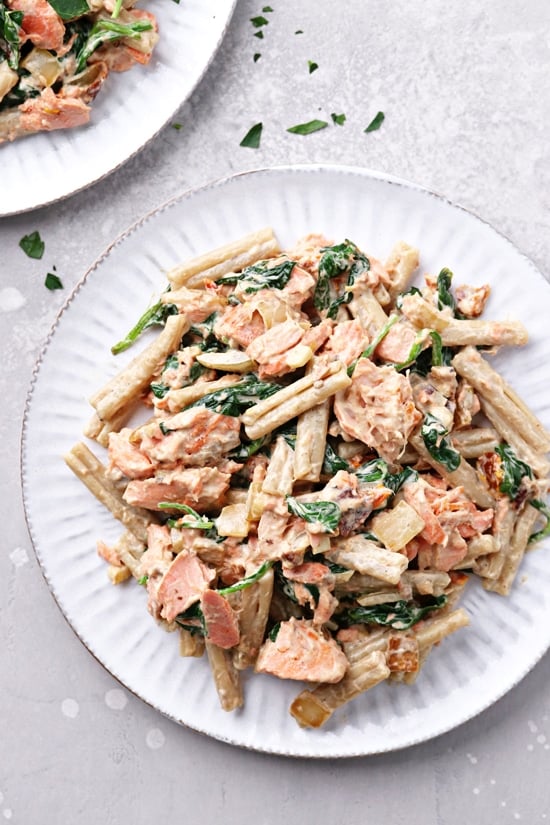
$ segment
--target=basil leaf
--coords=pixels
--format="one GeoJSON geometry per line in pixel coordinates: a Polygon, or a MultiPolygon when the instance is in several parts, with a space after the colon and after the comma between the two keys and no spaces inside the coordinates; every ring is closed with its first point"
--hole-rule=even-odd
{"type": "Polygon", "coordinates": [[[433,459],[443,466],[450,472],[456,470],[460,464],[461,460],[461,456],[449,443],[444,436],[448,435],[448,431],[440,421],[431,414],[427,414],[424,419],[421,429],[421,434],[425,445],[433,459]]]}
{"type": "Polygon", "coordinates": [[[22,237],[19,243],[20,248],[24,251],[27,256],[34,259],[41,259],[45,249],[45,245],[40,236],[39,231],[35,231],[22,237]]]}
{"type": "Polygon", "coordinates": [[[209,393],[186,407],[186,409],[198,406],[202,406],[224,415],[237,417],[250,407],[276,393],[282,388],[278,385],[261,381],[253,374],[249,374],[238,384],[209,393]]]}
{"type": "Polygon", "coordinates": [[[425,615],[443,607],[447,602],[447,596],[443,594],[437,597],[433,597],[429,602],[419,606],[413,602],[402,600],[392,603],[387,603],[366,607],[358,606],[347,611],[338,618],[339,623],[345,627],[356,623],[373,624],[388,626],[395,630],[406,630],[422,619],[425,615]]]}
{"type": "Polygon", "coordinates": [[[272,561],[266,561],[252,574],[230,586],[218,590],[219,593],[224,596],[245,589],[263,577],[268,570],[272,567],[273,563],[272,561]]]}
{"type": "Polygon", "coordinates": [[[307,135],[322,130],[328,126],[328,122],[316,119],[287,128],[287,131],[294,134],[307,135]]]}
{"type": "Polygon", "coordinates": [[[532,506],[539,510],[546,520],[546,524],[545,527],[538,531],[533,533],[529,538],[529,543],[534,543],[543,539],[550,535],[550,508],[543,502],[537,499],[530,500],[531,507],[532,506]]]}
{"type": "Polygon", "coordinates": [[[168,509],[181,511],[191,516],[191,519],[185,519],[182,517],[178,519],[170,519],[168,523],[170,527],[198,529],[208,530],[214,526],[214,522],[199,513],[191,507],[185,504],[173,502],[165,501],[158,504],[158,508],[162,510],[168,509]]]}
{"type": "Polygon", "coordinates": [[[57,275],[53,273],[47,273],[44,284],[50,290],[54,290],[63,289],[63,283],[57,275]]]}
{"type": "Polygon", "coordinates": [[[77,62],[76,71],[80,72],[84,70],[87,61],[91,54],[104,44],[110,42],[124,38],[139,39],[143,32],[152,30],[153,26],[151,22],[147,20],[140,20],[127,24],[119,23],[113,20],[100,19],[93,26],[90,31],[86,42],[77,55],[76,60],[77,62]]]}
{"type": "Polygon", "coordinates": [[[63,20],[71,20],[90,13],[90,9],[86,0],[48,0],[49,3],[63,20]]]}
{"type": "Polygon", "coordinates": [[[343,126],[346,120],[346,115],[343,113],[339,114],[335,113],[331,113],[331,117],[334,124],[336,125],[343,126]]]}
{"type": "Polygon", "coordinates": [[[20,56],[20,34],[19,30],[23,19],[23,12],[10,10],[5,6],[4,2],[0,2],[0,38],[2,38],[5,44],[5,49],[0,46],[0,50],[5,51],[8,65],[12,70],[17,70],[19,66],[20,56]]]}
{"type": "Polygon", "coordinates": [[[308,64],[309,74],[311,74],[318,69],[318,65],[315,61],[308,60],[308,64]]]}
{"type": "Polygon", "coordinates": [[[509,444],[503,442],[494,449],[501,460],[501,468],[503,472],[503,478],[499,486],[499,491],[508,495],[513,500],[517,497],[523,477],[533,478],[533,472],[529,465],[517,458],[509,444]]]}
{"type": "Polygon", "coordinates": [[[321,524],[324,528],[324,532],[332,533],[336,531],[341,517],[341,511],[339,506],[334,502],[329,501],[307,502],[300,502],[295,497],[287,496],[286,499],[287,507],[290,513],[301,518],[308,523],[321,524]]]}
{"type": "Polygon", "coordinates": [[[322,468],[322,473],[326,475],[332,475],[341,470],[349,471],[349,463],[346,461],[337,454],[328,441],[326,443],[323,465],[322,468]]]}
{"type": "Polygon", "coordinates": [[[371,121],[364,131],[367,133],[378,130],[382,124],[385,118],[384,112],[379,111],[371,121]]]}
{"type": "Polygon", "coordinates": [[[251,127],[247,133],[241,141],[239,145],[243,147],[254,148],[259,148],[260,144],[262,131],[263,127],[263,123],[259,122],[251,127]]]}
{"type": "Polygon", "coordinates": [[[296,262],[287,259],[279,264],[270,267],[267,261],[263,261],[244,268],[240,274],[224,276],[217,281],[218,284],[235,284],[239,283],[240,288],[244,285],[244,292],[248,294],[256,292],[262,289],[283,289],[289,281],[296,262]]]}
{"type": "Polygon", "coordinates": [[[129,348],[146,329],[152,326],[164,326],[167,318],[171,315],[179,314],[177,306],[159,301],[142,315],[135,325],[123,339],[111,347],[111,351],[113,355],[119,354],[129,348]]]}

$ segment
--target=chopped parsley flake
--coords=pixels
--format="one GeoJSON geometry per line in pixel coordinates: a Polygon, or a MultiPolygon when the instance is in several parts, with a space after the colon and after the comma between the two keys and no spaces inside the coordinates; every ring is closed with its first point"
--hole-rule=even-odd
{"type": "Polygon", "coordinates": [[[309,74],[311,74],[319,68],[317,63],[313,61],[309,60],[308,61],[309,74]]]}
{"type": "Polygon", "coordinates": [[[266,25],[268,25],[269,22],[265,17],[261,16],[255,16],[257,17],[250,18],[250,21],[255,28],[260,28],[266,25]]]}
{"type": "Polygon", "coordinates": [[[293,126],[287,129],[288,132],[303,135],[307,135],[321,130],[327,127],[328,123],[325,121],[315,119],[308,122],[293,126]]]}
{"type": "Polygon", "coordinates": [[[239,145],[244,147],[253,148],[259,148],[263,126],[263,123],[260,122],[252,126],[242,140],[239,145]]]}
{"type": "Polygon", "coordinates": [[[253,61],[256,63],[261,57],[261,53],[255,53],[253,56],[253,61]]]}
{"type": "Polygon", "coordinates": [[[19,242],[20,247],[28,257],[36,259],[41,259],[45,249],[45,245],[40,236],[39,231],[35,231],[27,235],[23,236],[19,242]]]}
{"type": "Polygon", "coordinates": [[[384,112],[379,111],[365,129],[364,131],[367,133],[378,130],[382,124],[385,118],[384,112]]]}
{"type": "Polygon", "coordinates": [[[50,290],[54,290],[63,289],[63,285],[60,279],[56,274],[52,273],[47,273],[45,280],[45,286],[50,290]]]}
{"type": "Polygon", "coordinates": [[[336,125],[342,126],[345,122],[346,120],[346,116],[344,113],[340,114],[332,113],[331,116],[333,123],[336,125]]]}
{"type": "Polygon", "coordinates": [[[256,32],[255,31],[254,36],[256,36],[258,38],[263,39],[263,32],[264,31],[260,30],[256,32]]]}

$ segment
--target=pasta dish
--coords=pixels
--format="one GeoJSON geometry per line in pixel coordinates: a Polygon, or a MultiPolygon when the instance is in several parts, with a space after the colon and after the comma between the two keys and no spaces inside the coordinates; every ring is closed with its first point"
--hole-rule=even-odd
{"type": "Polygon", "coordinates": [[[148,64],[158,38],[156,21],[152,14],[134,7],[134,0],[22,0],[0,0],[0,143],[37,132],[75,127],[88,123],[90,116],[90,106],[110,71],[125,71],[137,64],[148,64]]]}
{"type": "Polygon", "coordinates": [[[529,338],[521,322],[483,320],[490,286],[455,285],[449,268],[425,277],[423,287],[410,285],[419,265],[419,250],[399,241],[382,263],[348,240],[337,242],[310,234],[282,252],[270,227],[171,269],[167,288],[112,351],[123,352],[151,327],[159,331],[134,359],[89,399],[94,412],[83,433],[107,451],[104,462],[82,441],[64,457],[71,469],[124,526],[114,545],[99,540],[97,548],[115,585],[133,577],[143,588],[148,610],[159,625],[179,635],[181,656],[207,656],[222,708],[229,711],[243,706],[244,670],[307,683],[289,708],[299,725],[316,729],[328,721],[336,709],[383,681],[413,683],[432,649],[470,621],[458,602],[470,577],[477,577],[485,589],[505,597],[513,587],[526,549],[550,533],[550,511],[547,506],[549,433],[491,364],[491,356],[503,346],[524,346],[529,338]]]}

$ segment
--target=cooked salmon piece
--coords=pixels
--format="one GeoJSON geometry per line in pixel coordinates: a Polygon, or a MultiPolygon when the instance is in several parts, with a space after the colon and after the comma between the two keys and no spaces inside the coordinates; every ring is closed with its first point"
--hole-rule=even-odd
{"type": "Polygon", "coordinates": [[[324,236],[319,234],[311,233],[299,239],[295,245],[287,253],[290,260],[296,261],[302,269],[304,269],[317,280],[318,276],[318,266],[323,253],[323,249],[333,245],[333,241],[329,240],[324,236]]]}
{"type": "Polygon", "coordinates": [[[98,540],[96,546],[98,555],[106,562],[117,567],[122,567],[123,563],[120,558],[115,548],[106,544],[103,540],[98,540]]]}
{"type": "Polygon", "coordinates": [[[90,115],[90,109],[82,100],[75,98],[66,98],[60,95],[55,95],[51,88],[45,88],[38,97],[26,99],[19,107],[19,121],[18,130],[20,134],[27,133],[34,133],[40,131],[52,131],[58,129],[75,127],[88,123],[90,115]]]}
{"type": "Polygon", "coordinates": [[[319,562],[306,562],[296,565],[287,565],[283,564],[283,573],[286,578],[294,582],[313,584],[326,584],[334,586],[334,575],[328,566],[319,562]]]}
{"type": "Polygon", "coordinates": [[[228,307],[217,319],[214,326],[214,334],[221,340],[226,340],[233,345],[237,345],[246,348],[258,337],[265,332],[266,327],[262,316],[252,301],[246,303],[228,307]]]}
{"type": "Polygon", "coordinates": [[[150,459],[134,444],[130,440],[133,431],[128,428],[124,428],[118,432],[113,432],[109,434],[109,440],[108,453],[110,461],[110,469],[116,467],[125,476],[130,479],[137,479],[151,477],[154,473],[154,467],[150,459]]]}
{"type": "Polygon", "coordinates": [[[368,358],[361,358],[355,368],[350,386],[336,395],[334,403],[334,411],[342,429],[347,435],[357,439],[376,450],[382,458],[391,463],[395,462],[404,450],[411,432],[423,417],[415,407],[410,386],[406,377],[400,374],[392,367],[384,366],[378,367],[368,358]]]}
{"type": "Polygon", "coordinates": [[[261,647],[255,667],[256,672],[272,674],[280,678],[311,682],[336,683],[342,679],[348,668],[348,660],[336,641],[330,637],[326,637],[308,621],[292,618],[281,623],[275,641],[267,639],[261,647]]]}
{"type": "Polygon", "coordinates": [[[416,339],[418,332],[410,323],[404,321],[393,325],[377,347],[375,353],[376,357],[382,360],[398,364],[406,363],[416,339]]]}
{"type": "Polygon", "coordinates": [[[174,465],[181,462],[186,466],[200,466],[217,464],[223,455],[239,445],[240,422],[238,418],[217,413],[205,407],[199,406],[185,410],[173,416],[164,418],[162,423],[166,433],[162,431],[159,422],[154,422],[141,427],[137,432],[140,450],[152,464],[174,465]]]}
{"type": "Polygon", "coordinates": [[[490,285],[485,285],[478,287],[467,285],[459,285],[455,291],[456,305],[460,313],[469,318],[475,318],[482,314],[483,311],[490,294],[490,285]]]}
{"type": "Polygon", "coordinates": [[[227,599],[217,591],[208,589],[202,594],[200,602],[205,621],[207,632],[207,640],[223,649],[229,649],[239,644],[240,636],[238,617],[227,599]]]}
{"type": "Polygon", "coordinates": [[[47,0],[11,0],[8,4],[11,9],[23,12],[21,27],[26,36],[34,45],[40,48],[56,51],[62,49],[65,32],[65,27],[62,19],[47,0]]]}
{"type": "Polygon", "coordinates": [[[161,607],[160,616],[170,622],[174,620],[178,614],[186,611],[189,607],[200,599],[215,577],[215,571],[202,562],[196,555],[184,551],[175,558],[164,575],[157,592],[157,597],[161,607]]]}
{"type": "Polygon", "coordinates": [[[358,320],[354,319],[349,321],[343,321],[335,326],[329,339],[326,345],[323,349],[323,353],[329,356],[336,356],[348,366],[352,364],[362,353],[367,348],[369,341],[368,335],[358,320]]]}
{"type": "Polygon", "coordinates": [[[154,477],[141,480],[131,480],[127,486],[123,496],[129,504],[147,509],[158,510],[158,503],[166,501],[184,503],[200,511],[206,511],[222,507],[224,496],[229,486],[231,474],[227,472],[222,472],[216,468],[205,467],[199,468],[176,469],[164,472],[157,472],[154,477]]]}
{"type": "Polygon", "coordinates": [[[293,268],[291,275],[287,283],[281,291],[281,295],[284,296],[284,300],[293,308],[298,309],[312,296],[318,279],[297,263],[293,268]]]}

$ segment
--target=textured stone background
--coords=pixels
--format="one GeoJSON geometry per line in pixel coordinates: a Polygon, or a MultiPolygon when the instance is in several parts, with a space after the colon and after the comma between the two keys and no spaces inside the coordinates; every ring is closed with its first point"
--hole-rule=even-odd
{"type": "Polygon", "coordinates": [[[233,749],[174,725],[119,687],[78,642],[54,604],[35,561],[25,525],[19,487],[19,435],[25,396],[38,349],[69,291],[107,244],[134,220],[183,189],[235,172],[260,166],[304,162],[335,162],[364,166],[406,178],[436,190],[476,212],[508,236],[549,277],[550,149],[546,138],[550,121],[550,8],[536,0],[449,4],[434,0],[272,1],[274,10],[262,41],[254,37],[249,18],[260,12],[262,3],[240,0],[225,41],[193,97],[173,118],[183,129],[165,128],[153,143],[112,176],[77,196],[35,212],[0,220],[0,339],[2,343],[0,452],[3,549],[0,559],[0,727],[0,818],[27,825],[73,823],[112,825],[178,820],[304,824],[323,822],[461,825],[465,822],[533,823],[550,818],[548,786],[550,763],[550,659],[547,655],[516,689],[479,717],[433,742],[381,757],[322,763],[286,760],[233,749]],[[288,125],[344,111],[346,123],[306,137],[286,133],[288,125]],[[38,228],[48,247],[44,261],[29,261],[18,248],[19,237],[38,228]],[[260,120],[265,124],[259,151],[238,147],[248,128],[260,120]],[[43,286],[44,271],[55,263],[66,290],[50,293],[43,286]],[[380,108],[387,116],[380,131],[365,135],[363,129],[380,108]],[[320,68],[309,76],[306,61],[315,60],[320,68]]]}

